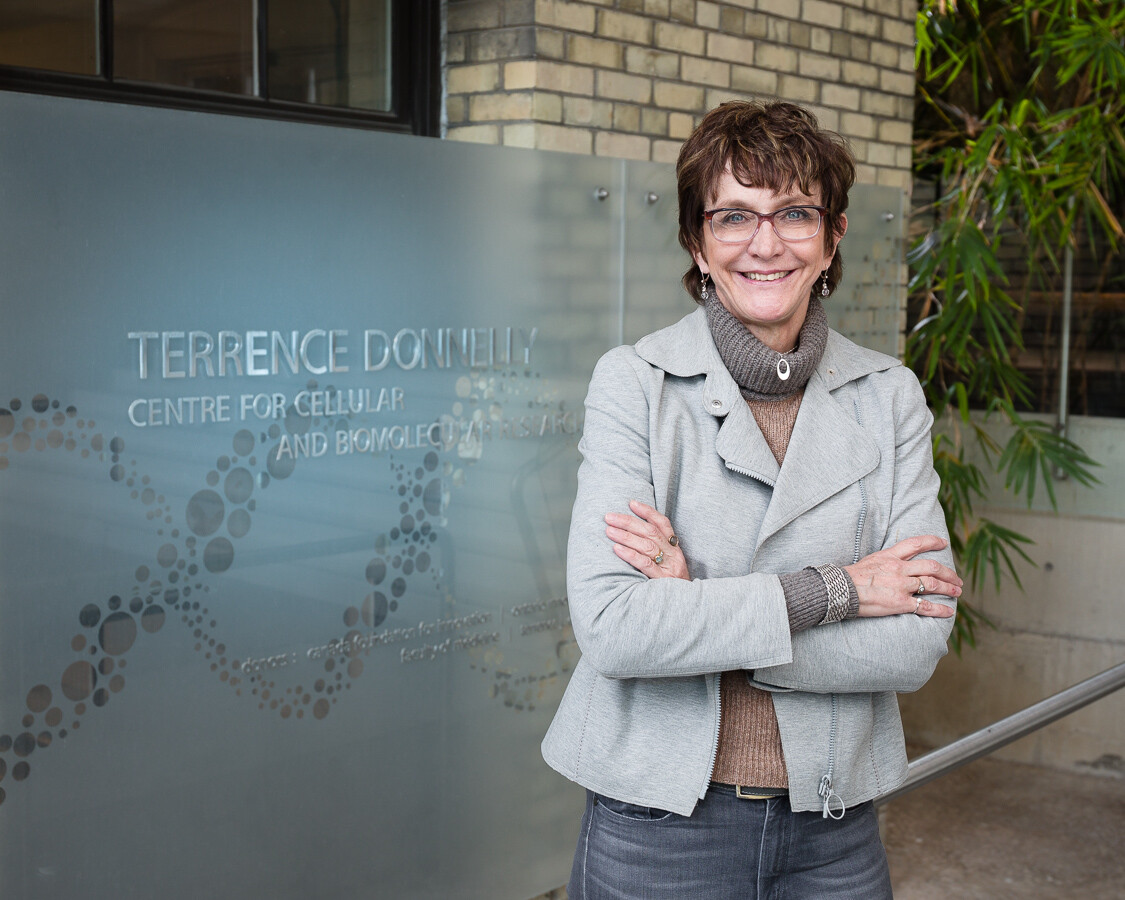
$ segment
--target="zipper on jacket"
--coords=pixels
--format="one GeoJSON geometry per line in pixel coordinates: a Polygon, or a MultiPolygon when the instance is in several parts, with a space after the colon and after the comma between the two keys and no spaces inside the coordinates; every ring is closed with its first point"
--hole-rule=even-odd
{"type": "Polygon", "coordinates": [[[840,819],[844,816],[846,809],[841,797],[832,789],[832,779],[834,766],[835,746],[837,726],[837,696],[834,692],[831,696],[831,720],[829,746],[828,771],[821,779],[818,789],[818,795],[823,799],[822,818],[840,819]]]}
{"type": "MultiPolygon", "coordinates": [[[[856,563],[860,560],[861,546],[861,538],[867,514],[868,506],[868,499],[863,477],[858,480],[858,484],[861,494],[861,508],[856,531],[852,564],[856,563]]],[[[855,411],[857,424],[863,426],[862,419],[857,402],[853,400],[853,407],[855,411]]]]}
{"type": "Polygon", "coordinates": [[[732,471],[758,481],[771,488],[775,487],[775,484],[760,475],[738,466],[729,462],[724,461],[725,467],[732,471]]]}
{"type": "Polygon", "coordinates": [[[712,749],[707,774],[699,795],[701,799],[705,796],[711,782],[711,777],[717,761],[721,723],[721,674],[715,676],[715,691],[716,713],[712,749]]]}

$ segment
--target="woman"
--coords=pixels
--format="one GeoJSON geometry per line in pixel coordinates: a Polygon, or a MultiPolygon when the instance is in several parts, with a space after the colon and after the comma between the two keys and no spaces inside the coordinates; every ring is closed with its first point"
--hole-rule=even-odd
{"type": "Polygon", "coordinates": [[[837,287],[854,161],[839,135],[820,130],[813,116],[790,103],[725,103],[707,115],[682,148],[677,167],[681,243],[693,258],[683,284],[703,308],[668,328],[606,354],[595,369],[587,399],[579,483],[568,549],[568,589],[574,632],[583,654],[543,746],[546,762],[587,788],[588,799],[569,889],[571,898],[890,898],[889,877],[871,800],[905,779],[906,757],[895,692],[919,689],[944,653],[961,581],[953,571],[930,450],[930,416],[917,380],[898,360],[860,348],[828,328],[821,300],[837,287]]]}

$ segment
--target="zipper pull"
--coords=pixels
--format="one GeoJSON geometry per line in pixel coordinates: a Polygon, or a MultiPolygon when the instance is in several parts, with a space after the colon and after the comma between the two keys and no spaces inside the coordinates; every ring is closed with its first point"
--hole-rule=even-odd
{"type": "Polygon", "coordinates": [[[841,797],[833,791],[830,776],[826,774],[822,777],[818,789],[818,795],[823,799],[822,818],[843,819],[846,809],[841,797]]]}

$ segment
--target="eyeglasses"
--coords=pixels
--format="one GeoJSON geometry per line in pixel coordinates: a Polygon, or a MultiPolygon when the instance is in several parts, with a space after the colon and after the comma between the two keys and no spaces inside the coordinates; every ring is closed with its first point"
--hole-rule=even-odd
{"type": "Polygon", "coordinates": [[[809,205],[785,207],[769,214],[736,208],[724,208],[704,211],[703,216],[709,222],[714,238],[722,243],[735,243],[748,242],[756,236],[762,222],[769,221],[777,237],[783,241],[794,242],[811,239],[819,233],[823,217],[827,211],[826,207],[809,205]]]}

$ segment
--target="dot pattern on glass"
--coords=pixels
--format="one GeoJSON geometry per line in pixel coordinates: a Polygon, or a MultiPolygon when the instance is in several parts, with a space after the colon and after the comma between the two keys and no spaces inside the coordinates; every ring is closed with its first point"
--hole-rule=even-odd
{"type": "MultiPolygon", "coordinates": [[[[77,409],[37,393],[27,406],[16,397],[0,408],[0,472],[24,454],[62,450],[104,464],[110,482],[120,485],[143,510],[157,534],[152,557],[136,566],[128,593],[84,601],[76,613],[70,646],[76,657],[60,671],[57,682],[36,684],[26,692],[19,733],[0,733],[0,781],[21,782],[31,774],[29,758],[72,737],[84,719],[129,687],[123,671],[137,642],[162,631],[168,622],[179,623],[220,682],[283,720],[323,720],[343,692],[365,673],[364,659],[375,645],[358,639],[384,626],[418,590],[437,591],[452,614],[456,604],[434,559],[453,489],[464,485],[484,446],[483,425],[502,435],[503,416],[543,413],[543,421],[566,411],[534,372],[515,369],[458,376],[450,413],[439,417],[444,445],[407,454],[403,462],[386,450],[373,450],[368,456],[386,461],[392,479],[394,526],[374,536],[355,604],[343,610],[345,633],[334,653],[314,661],[325,677],[312,677],[304,665],[283,670],[293,683],[279,686],[277,670],[246,669],[220,638],[218,619],[204,602],[212,580],[232,568],[237,561],[239,542],[250,534],[260,494],[290,479],[299,465],[293,444],[317,431],[331,442],[334,431],[348,429],[360,409],[330,418],[303,415],[294,407],[258,432],[243,428],[233,435],[228,453],[217,456],[179,512],[126,454],[124,438],[98,433],[95,421],[81,418],[77,409]]],[[[547,684],[558,684],[558,671],[573,668],[573,637],[560,641],[550,672],[525,677],[505,666],[499,648],[474,648],[465,654],[472,668],[490,677],[489,694],[513,710],[534,709],[547,684]]],[[[347,393],[324,387],[334,410],[347,410],[347,393]]]]}

